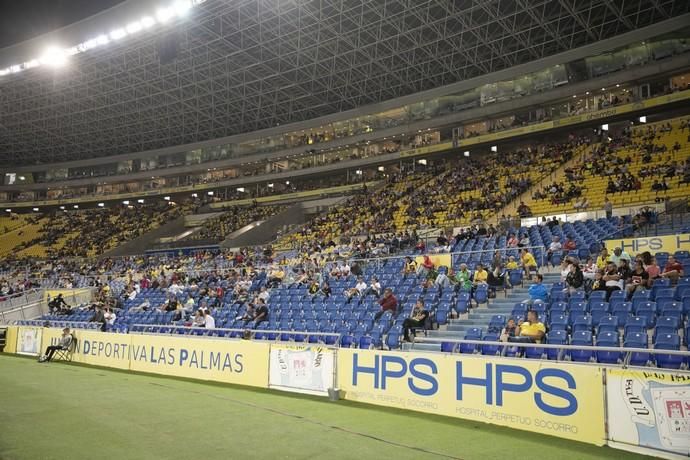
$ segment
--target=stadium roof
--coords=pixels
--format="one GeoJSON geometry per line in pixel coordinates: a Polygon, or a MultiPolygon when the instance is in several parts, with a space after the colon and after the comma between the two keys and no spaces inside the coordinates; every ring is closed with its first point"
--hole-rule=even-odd
{"type": "MultiPolygon", "coordinates": [[[[0,77],[0,161],[7,165],[47,163],[150,150],[208,140],[311,119],[485,75],[645,27],[690,12],[688,0],[376,0],[208,0],[195,6],[187,16],[71,57],[66,66],[52,70],[40,67],[0,77]]],[[[157,3],[147,0],[125,3],[52,35],[74,44],[92,38],[100,26],[118,27],[131,11],[150,8],[157,3]]],[[[32,49],[45,38],[0,50],[0,68],[32,49]]]]}

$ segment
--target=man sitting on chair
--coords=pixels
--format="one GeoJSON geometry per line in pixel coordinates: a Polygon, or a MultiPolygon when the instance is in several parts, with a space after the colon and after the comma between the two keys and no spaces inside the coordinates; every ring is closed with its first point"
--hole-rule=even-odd
{"type": "Polygon", "coordinates": [[[63,329],[63,334],[59,341],[57,345],[52,345],[47,347],[45,354],[39,358],[39,362],[48,362],[52,359],[55,352],[59,350],[68,350],[72,343],[73,338],[68,327],[63,329]]]}

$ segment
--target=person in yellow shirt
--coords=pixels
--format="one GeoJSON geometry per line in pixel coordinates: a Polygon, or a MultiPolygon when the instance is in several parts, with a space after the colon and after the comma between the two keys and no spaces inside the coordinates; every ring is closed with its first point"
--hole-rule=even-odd
{"type": "Polygon", "coordinates": [[[480,284],[487,284],[488,273],[484,268],[482,264],[478,264],[474,273],[473,280],[473,284],[476,286],[480,284]]]}
{"type": "Polygon", "coordinates": [[[534,257],[527,249],[523,249],[521,257],[522,266],[525,273],[526,278],[531,278],[531,271],[537,272],[538,270],[536,261],[534,257]]]}
{"type": "Polygon", "coordinates": [[[609,254],[607,248],[604,247],[601,252],[599,256],[597,257],[596,264],[597,268],[602,270],[606,268],[609,261],[609,254]]]}
{"type": "Polygon", "coordinates": [[[545,335],[546,330],[544,324],[538,320],[537,312],[533,310],[529,310],[527,316],[527,321],[519,323],[519,331],[517,336],[508,338],[508,342],[535,343],[541,343],[541,342],[545,335]]]}
{"type": "Polygon", "coordinates": [[[515,258],[514,256],[510,256],[508,261],[506,264],[505,268],[508,270],[515,270],[519,268],[518,264],[515,260],[515,258]]]}

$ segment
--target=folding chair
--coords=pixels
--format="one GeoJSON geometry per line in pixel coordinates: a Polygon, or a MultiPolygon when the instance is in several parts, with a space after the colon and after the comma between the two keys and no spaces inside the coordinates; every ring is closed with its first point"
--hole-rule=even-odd
{"type": "Polygon", "coordinates": [[[76,336],[73,331],[70,335],[71,335],[71,341],[67,349],[56,350],[53,356],[52,360],[60,360],[68,362],[72,362],[72,357],[77,345],[77,340],[76,336]]]}

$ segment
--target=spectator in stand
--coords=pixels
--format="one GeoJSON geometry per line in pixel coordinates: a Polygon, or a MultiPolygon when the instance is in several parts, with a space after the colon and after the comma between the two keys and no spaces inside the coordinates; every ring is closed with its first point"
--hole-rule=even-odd
{"type": "Polygon", "coordinates": [[[598,269],[596,264],[590,255],[586,260],[586,261],[582,268],[583,275],[586,280],[593,280],[598,269]]]}
{"type": "Polygon", "coordinates": [[[567,251],[572,251],[577,249],[577,245],[572,236],[567,236],[566,241],[563,246],[563,249],[567,251]]]}
{"type": "Polygon", "coordinates": [[[517,337],[508,338],[508,342],[529,343],[541,343],[541,340],[544,338],[546,331],[544,324],[538,320],[537,311],[530,310],[527,314],[527,321],[521,322],[519,324],[519,333],[517,337]]]}
{"type": "Polygon", "coordinates": [[[613,214],[613,204],[609,201],[608,197],[605,197],[604,202],[603,208],[606,214],[607,219],[611,218],[613,214]]]}
{"type": "Polygon", "coordinates": [[[516,261],[514,256],[509,256],[508,261],[505,266],[506,270],[517,270],[519,267],[518,263],[516,261]]]}
{"type": "Polygon", "coordinates": [[[308,291],[309,295],[313,298],[318,294],[320,289],[319,286],[318,282],[314,279],[312,279],[309,284],[308,291]]]}
{"type": "Polygon", "coordinates": [[[624,251],[619,247],[615,247],[613,255],[610,255],[608,260],[618,266],[619,265],[621,260],[626,260],[629,265],[632,259],[630,255],[625,251],[624,251]]]}
{"type": "Polygon", "coordinates": [[[273,266],[269,274],[268,286],[275,287],[281,284],[285,276],[285,272],[283,270],[280,266],[273,266]]]}
{"type": "Polygon", "coordinates": [[[203,312],[204,327],[208,329],[215,329],[215,319],[208,310],[207,310],[203,312]]]}
{"type": "Polygon", "coordinates": [[[322,283],[321,290],[322,295],[326,298],[328,298],[332,295],[332,291],[328,282],[326,281],[325,281],[322,283]]]}
{"type": "Polygon", "coordinates": [[[602,279],[605,283],[606,291],[607,292],[606,299],[607,303],[609,301],[611,296],[612,292],[623,289],[624,282],[619,273],[616,264],[612,262],[608,262],[607,266],[602,279]]]}
{"type": "Polygon", "coordinates": [[[684,276],[684,268],[681,263],[677,261],[675,257],[671,255],[668,260],[660,276],[664,278],[670,279],[672,284],[676,284],[680,277],[684,276]]]}
{"type": "Polygon", "coordinates": [[[107,307],[105,310],[104,316],[107,324],[111,326],[113,326],[117,317],[110,307],[107,307]]]}
{"type": "Polygon", "coordinates": [[[641,286],[643,289],[649,285],[649,274],[645,269],[642,260],[638,258],[635,261],[634,269],[632,271],[630,275],[630,283],[626,287],[627,296],[631,297],[637,288],[641,286]]]}
{"type": "Polygon", "coordinates": [[[434,269],[434,265],[432,261],[428,255],[424,255],[422,264],[417,268],[417,275],[420,276],[426,276],[434,269]]]}
{"type": "MultiPolygon", "coordinates": [[[[661,277],[661,270],[656,261],[656,257],[649,255],[648,259],[648,263],[645,263],[645,269],[648,274],[649,278],[648,277],[648,282],[650,286],[652,285],[654,280],[661,277]]],[[[644,264],[644,258],[643,261],[644,264]]]]}
{"type": "Polygon", "coordinates": [[[381,307],[380,311],[376,313],[375,318],[377,322],[386,311],[390,311],[395,316],[396,312],[397,314],[398,303],[397,299],[390,288],[386,288],[383,297],[378,301],[381,307]]]}
{"type": "Polygon", "coordinates": [[[348,300],[348,302],[355,296],[363,296],[367,289],[367,285],[362,276],[359,276],[356,284],[353,288],[349,288],[344,291],[344,294],[348,300]]]}
{"type": "Polygon", "coordinates": [[[543,284],[543,275],[537,273],[534,278],[534,283],[528,289],[528,293],[530,297],[531,302],[539,301],[546,302],[548,301],[548,292],[546,288],[543,284]]]}
{"type": "Polygon", "coordinates": [[[519,331],[518,327],[514,318],[509,318],[506,325],[501,332],[500,340],[504,342],[508,341],[511,337],[515,337],[519,331]]]}
{"type": "Polygon", "coordinates": [[[457,271],[452,279],[454,284],[456,284],[457,289],[467,291],[471,290],[472,286],[472,274],[470,273],[466,264],[462,263],[459,270],[457,271]]]}
{"type": "Polygon", "coordinates": [[[601,270],[605,270],[608,264],[610,256],[606,247],[604,247],[601,251],[599,256],[597,258],[596,264],[597,268],[601,270]]]}
{"type": "Polygon", "coordinates": [[[417,270],[417,264],[415,260],[411,257],[407,256],[406,258],[405,256],[405,262],[403,271],[403,275],[416,274],[417,270]]]}
{"type": "Polygon", "coordinates": [[[377,277],[376,276],[372,276],[369,287],[364,291],[362,295],[364,296],[373,295],[378,298],[381,294],[381,290],[382,288],[380,283],[377,277]]]}
{"type": "Polygon", "coordinates": [[[594,278],[592,282],[591,291],[607,291],[606,284],[603,278],[605,273],[604,270],[598,269],[597,268],[594,278]]]}
{"type": "Polygon", "coordinates": [[[255,313],[253,319],[254,323],[256,328],[261,322],[268,320],[269,316],[269,311],[267,306],[262,299],[257,299],[257,305],[255,309],[255,313]]]}
{"type": "Polygon", "coordinates": [[[107,331],[106,330],[106,321],[102,306],[96,306],[96,310],[94,314],[89,321],[89,322],[93,322],[100,323],[101,325],[100,330],[103,332],[107,331]]]}
{"type": "Polygon", "coordinates": [[[521,256],[521,261],[524,272],[527,278],[531,277],[531,272],[533,271],[536,273],[538,270],[536,261],[533,255],[527,249],[523,249],[521,256]]]}
{"type": "Polygon", "coordinates": [[[568,258],[567,263],[570,268],[566,277],[565,282],[567,286],[567,289],[571,294],[582,288],[584,284],[584,276],[579,264],[568,258]]]}
{"type": "Polygon", "coordinates": [[[558,236],[553,236],[552,238],[552,242],[551,242],[547,251],[547,261],[550,265],[551,264],[551,260],[554,252],[559,251],[563,248],[560,242],[560,237],[558,236]]]}
{"type": "Polygon", "coordinates": [[[412,312],[410,317],[405,319],[403,323],[404,341],[410,342],[410,331],[415,328],[425,328],[425,323],[429,316],[429,312],[425,309],[423,299],[418,299],[412,312]]]}
{"type": "Polygon", "coordinates": [[[508,238],[507,242],[507,246],[511,248],[513,248],[518,247],[519,241],[517,237],[516,237],[514,233],[511,233],[508,238]]]}
{"type": "Polygon", "coordinates": [[[205,326],[205,322],[203,310],[200,309],[196,311],[196,312],[191,325],[193,327],[203,327],[205,326]]]}

